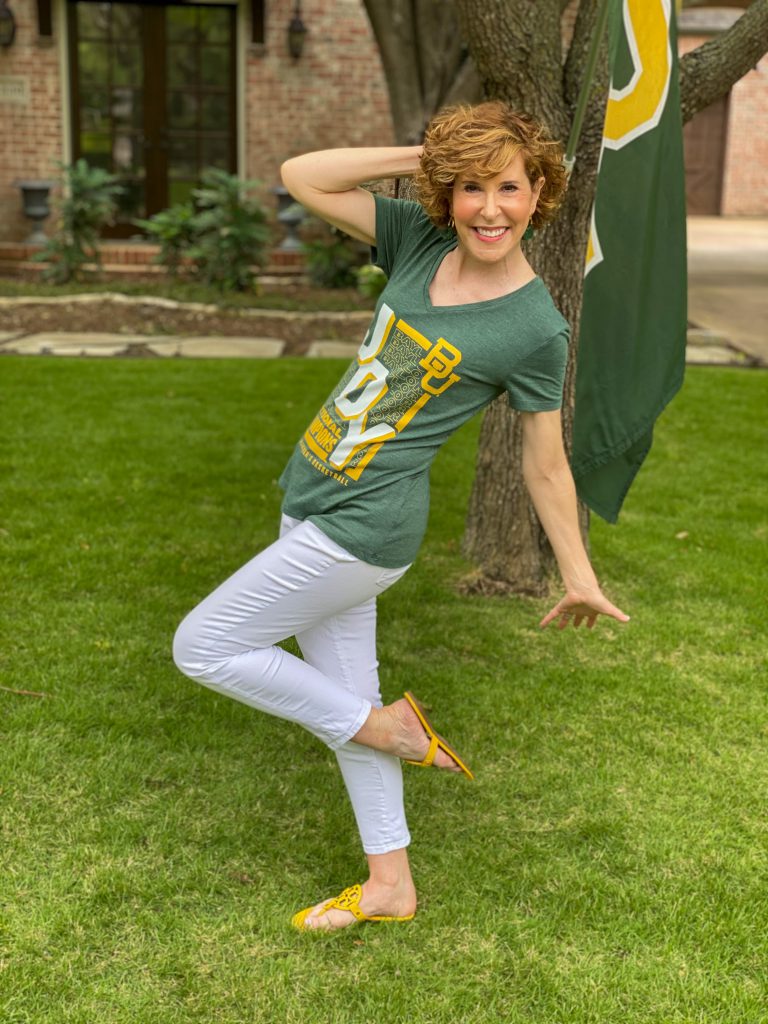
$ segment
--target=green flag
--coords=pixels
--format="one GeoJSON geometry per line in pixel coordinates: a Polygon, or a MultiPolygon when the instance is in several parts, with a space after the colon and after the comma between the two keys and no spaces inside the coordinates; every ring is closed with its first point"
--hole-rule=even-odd
{"type": "Polygon", "coordinates": [[[623,0],[622,10],[611,26],[611,81],[585,277],[577,365],[572,468],[579,496],[589,507],[608,520],[615,523],[624,498],[651,445],[654,422],[682,384],[685,362],[687,304],[685,190],[674,12],[671,0],[623,0]]]}

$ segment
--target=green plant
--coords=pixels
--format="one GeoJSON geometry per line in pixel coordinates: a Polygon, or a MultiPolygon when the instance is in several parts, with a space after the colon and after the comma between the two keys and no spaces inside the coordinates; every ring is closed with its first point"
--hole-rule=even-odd
{"type": "Polygon", "coordinates": [[[35,261],[51,263],[43,273],[45,280],[62,283],[79,278],[85,265],[91,263],[101,268],[98,242],[101,229],[113,221],[117,206],[117,198],[123,191],[115,176],[101,168],[89,166],[85,159],[81,158],[71,165],[59,165],[64,173],[62,194],[56,205],[60,218],[57,231],[40,251],[31,258],[35,261]]]}
{"type": "Polygon", "coordinates": [[[257,200],[245,194],[259,184],[254,181],[242,181],[235,175],[211,167],[202,174],[202,186],[193,191],[194,202],[177,204],[145,220],[138,219],[133,222],[149,233],[161,246],[156,262],[166,266],[174,276],[183,260],[190,261],[190,272],[204,284],[222,291],[229,290],[242,291],[251,290],[254,285],[253,265],[263,265],[270,234],[266,221],[266,213],[257,200]]]}
{"type": "Polygon", "coordinates": [[[352,239],[336,228],[331,228],[328,236],[305,242],[302,247],[305,254],[307,267],[312,283],[321,287],[332,288],[355,287],[357,280],[355,267],[360,263],[359,249],[352,239]]]}
{"type": "Polygon", "coordinates": [[[189,247],[195,242],[195,210],[190,203],[175,205],[156,214],[151,219],[137,219],[132,222],[144,230],[160,245],[160,251],[154,262],[164,265],[171,275],[175,277],[189,247]]]}
{"type": "Polygon", "coordinates": [[[372,264],[366,264],[357,269],[356,275],[358,292],[368,298],[377,299],[384,289],[388,280],[387,276],[382,269],[372,264]]]}
{"type": "Polygon", "coordinates": [[[232,289],[241,291],[251,289],[254,282],[253,266],[263,266],[270,233],[266,223],[266,213],[258,201],[245,193],[259,184],[254,181],[242,181],[235,176],[217,169],[210,169],[202,175],[202,187],[194,190],[193,194],[198,212],[193,217],[190,226],[194,234],[194,241],[187,253],[195,263],[199,277],[207,284],[216,286],[222,290],[232,289]]]}

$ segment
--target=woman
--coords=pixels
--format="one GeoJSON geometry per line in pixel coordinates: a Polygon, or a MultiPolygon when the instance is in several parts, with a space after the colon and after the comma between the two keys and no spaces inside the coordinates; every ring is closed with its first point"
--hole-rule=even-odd
{"type": "Polygon", "coordinates": [[[343,928],[360,920],[411,920],[418,901],[407,858],[409,835],[403,808],[401,761],[405,760],[472,776],[455,750],[437,735],[412,694],[384,708],[379,693],[375,640],[376,596],[407,572],[420,543],[427,520],[429,466],[438,448],[458,426],[504,391],[523,417],[525,481],[556,556],[567,593],[541,622],[593,626],[598,614],[628,620],[601,592],[580,538],[573,484],[561,441],[560,413],[568,328],[519,246],[524,233],[552,218],[565,189],[561,150],[541,126],[498,103],[444,110],[431,124],[422,147],[325,150],[289,159],[282,167],[283,181],[298,202],[343,231],[377,248],[377,261],[390,277],[356,358],[298,443],[280,482],[285,491],[280,538],[211,594],[181,624],[173,647],[177,665],[190,677],[261,710],[300,723],[336,752],[356,817],[369,868],[369,879],[294,915],[293,924],[302,930],[343,928]],[[381,198],[360,187],[364,181],[415,175],[422,204],[381,198]],[[291,634],[297,637],[304,661],[275,646],[291,634]]]}

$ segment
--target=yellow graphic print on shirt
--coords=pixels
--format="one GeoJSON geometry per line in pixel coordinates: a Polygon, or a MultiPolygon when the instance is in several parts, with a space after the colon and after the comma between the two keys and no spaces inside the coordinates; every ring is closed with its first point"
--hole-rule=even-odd
{"type": "Polygon", "coordinates": [[[418,412],[434,397],[440,395],[461,378],[453,371],[462,359],[461,351],[442,338],[433,343],[403,320],[397,318],[389,306],[383,304],[359,351],[356,363],[351,366],[326,404],[311,423],[300,443],[300,450],[316,469],[346,485],[350,479],[357,480],[382,446],[403,431],[418,412]]]}

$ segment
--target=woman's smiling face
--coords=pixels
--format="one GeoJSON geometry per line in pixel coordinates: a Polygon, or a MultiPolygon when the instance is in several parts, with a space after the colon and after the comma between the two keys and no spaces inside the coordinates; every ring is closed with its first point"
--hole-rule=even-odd
{"type": "Polygon", "coordinates": [[[517,248],[534,211],[544,179],[540,178],[533,187],[527,177],[523,156],[519,152],[510,164],[493,178],[478,178],[469,173],[458,176],[453,184],[452,212],[459,245],[469,256],[482,262],[493,263],[503,259],[517,248]]]}

